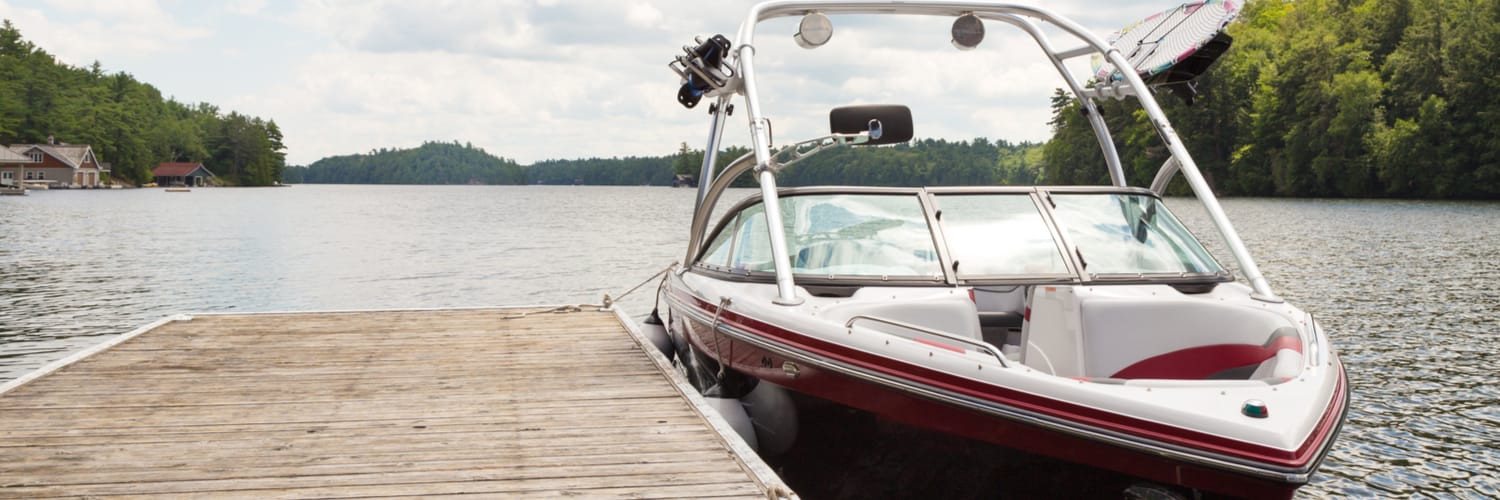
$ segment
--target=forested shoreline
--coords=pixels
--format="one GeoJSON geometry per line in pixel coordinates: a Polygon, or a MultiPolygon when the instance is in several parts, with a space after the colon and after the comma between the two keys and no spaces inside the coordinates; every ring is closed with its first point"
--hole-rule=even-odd
{"type": "MultiPolygon", "coordinates": [[[[1158,99],[1215,191],[1227,195],[1311,197],[1500,198],[1500,65],[1500,8],[1495,0],[1261,0],[1249,2],[1229,31],[1235,44],[1199,81],[1200,97],[1191,108],[1165,93],[1158,99]]],[[[1051,184],[1091,184],[1108,182],[1102,156],[1077,102],[1059,95],[1053,99],[1054,135],[1045,148],[1045,176],[1051,184]]],[[[1166,158],[1153,129],[1133,103],[1100,102],[1133,184],[1145,184],[1166,158]]]]}
{"type": "MultiPolygon", "coordinates": [[[[420,184],[671,185],[678,174],[696,178],[704,152],[681,145],[677,154],[657,157],[595,158],[572,160],[544,160],[525,166],[456,141],[451,143],[429,142],[413,149],[383,149],[361,154],[324,158],[305,167],[287,167],[284,180],[289,183],[387,184],[420,184]]],[[[1029,143],[1014,144],[982,139],[952,142],[940,139],[921,139],[908,144],[862,149],[844,148],[809,157],[784,169],[777,178],[781,186],[836,184],[877,186],[1031,184],[1041,175],[1040,145],[1029,143]]],[[[742,147],[731,147],[719,154],[720,167],[749,151],[742,147]]],[[[736,180],[735,186],[755,185],[748,174],[736,180]]]]}
{"type": "Polygon", "coordinates": [[[0,25],[0,144],[45,143],[49,137],[60,142],[89,145],[101,162],[111,163],[115,180],[136,184],[151,182],[151,169],[164,162],[201,162],[223,182],[233,185],[270,185],[280,181],[285,163],[282,133],[274,121],[225,111],[209,103],[188,104],[164,97],[158,89],[125,73],[106,73],[98,61],[87,67],[74,67],[57,61],[55,57],[25,39],[8,19],[0,25]]]}

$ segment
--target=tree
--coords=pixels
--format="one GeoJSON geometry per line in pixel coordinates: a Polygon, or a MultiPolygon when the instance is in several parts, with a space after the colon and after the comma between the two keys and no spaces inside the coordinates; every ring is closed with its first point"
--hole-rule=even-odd
{"type": "MultiPolygon", "coordinates": [[[[1222,194],[1303,196],[1366,196],[1500,198],[1500,135],[1492,124],[1500,117],[1500,73],[1493,63],[1500,49],[1500,8],[1494,0],[1263,0],[1249,3],[1230,29],[1235,45],[1197,82],[1204,93],[1191,109],[1169,100],[1161,103],[1212,187],[1222,194]]],[[[1093,136],[1077,102],[1059,92],[1053,103],[1054,136],[1045,147],[1048,180],[1063,183],[1105,183],[1108,179],[1095,173],[1101,157],[1091,147],[1093,136]]],[[[1138,184],[1165,158],[1151,147],[1155,134],[1140,112],[1111,101],[1099,103],[1133,183],[1138,184]]]]}

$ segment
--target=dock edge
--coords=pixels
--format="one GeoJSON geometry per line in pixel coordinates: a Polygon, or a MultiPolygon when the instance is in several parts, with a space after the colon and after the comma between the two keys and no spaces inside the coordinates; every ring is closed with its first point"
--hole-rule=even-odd
{"type": "Polygon", "coordinates": [[[622,308],[616,306],[601,310],[614,312],[617,318],[638,346],[651,360],[689,404],[691,408],[707,422],[734,457],[770,499],[800,499],[782,480],[740,436],[722,416],[707,403],[699,393],[672,364],[641,332],[638,325],[622,308]]]}
{"type": "Polygon", "coordinates": [[[193,316],[185,314],[178,314],[164,317],[108,340],[47,364],[40,368],[0,385],[0,397],[31,382],[46,376],[145,333],[175,321],[190,321],[193,316]]]}

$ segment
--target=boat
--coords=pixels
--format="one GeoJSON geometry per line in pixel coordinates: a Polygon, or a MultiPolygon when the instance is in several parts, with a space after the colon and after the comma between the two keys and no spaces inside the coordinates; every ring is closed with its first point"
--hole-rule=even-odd
{"type": "Polygon", "coordinates": [[[16,186],[0,185],[0,195],[26,195],[28,191],[25,187],[16,186]]]}
{"type": "Polygon", "coordinates": [[[762,453],[777,454],[796,441],[796,401],[807,396],[856,408],[896,422],[1124,473],[1185,496],[1204,493],[1261,498],[1288,498],[1313,476],[1334,442],[1349,408],[1349,384],[1330,338],[1314,317],[1275,294],[1152,93],[1161,85],[1190,100],[1194,80],[1231,41],[1223,31],[1238,9],[1232,1],[1191,2],[1149,18],[1106,40],[1077,23],[1041,7],[974,1],[791,1],[763,2],[752,7],[733,41],[722,35],[696,39],[668,64],[679,76],[678,103],[691,109],[707,98],[710,124],[684,260],[665,275],[650,319],[656,347],[674,357],[694,387],[714,403],[762,453]],[[846,105],[856,96],[833,96],[827,135],[773,147],[758,93],[754,43],[763,20],[800,16],[795,42],[814,49],[832,38],[832,18],[848,15],[939,16],[954,19],[951,42],[962,50],[978,46],[986,29],[1012,28],[1033,39],[1088,114],[1112,183],[1094,186],[880,187],[824,186],[777,188],[777,171],[822,151],[906,143],[915,133],[911,110],[904,105],[846,105]],[[1150,186],[1131,186],[1095,101],[1107,98],[1133,99],[1154,125],[1168,155],[1150,186]],[[1169,181],[1183,176],[1239,269],[1237,274],[1218,261],[1168,208],[1161,198],[1169,181]],[[718,169],[716,158],[735,102],[746,121],[750,152],[718,169]],[[722,208],[718,203],[734,178],[749,173],[760,183],[756,194],[722,208]],[[1080,79],[1065,62],[1092,56],[1097,73],[1080,79]],[[1079,46],[1062,50],[1052,36],[1079,46]]]}

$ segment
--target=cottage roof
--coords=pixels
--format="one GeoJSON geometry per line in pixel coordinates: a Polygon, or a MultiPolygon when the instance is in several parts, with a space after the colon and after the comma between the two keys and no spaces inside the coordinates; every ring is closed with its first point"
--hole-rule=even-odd
{"type": "Polygon", "coordinates": [[[20,144],[8,146],[10,151],[24,156],[34,149],[39,150],[62,161],[70,167],[77,168],[90,159],[92,154],[90,145],[56,144],[20,144]]]}
{"type": "Polygon", "coordinates": [[[202,168],[204,172],[213,175],[202,163],[162,163],[152,171],[153,177],[180,177],[187,176],[197,169],[202,168]]]}
{"type": "Polygon", "coordinates": [[[6,148],[0,148],[0,163],[29,163],[33,161],[27,156],[13,151],[8,147],[6,148]]]}

